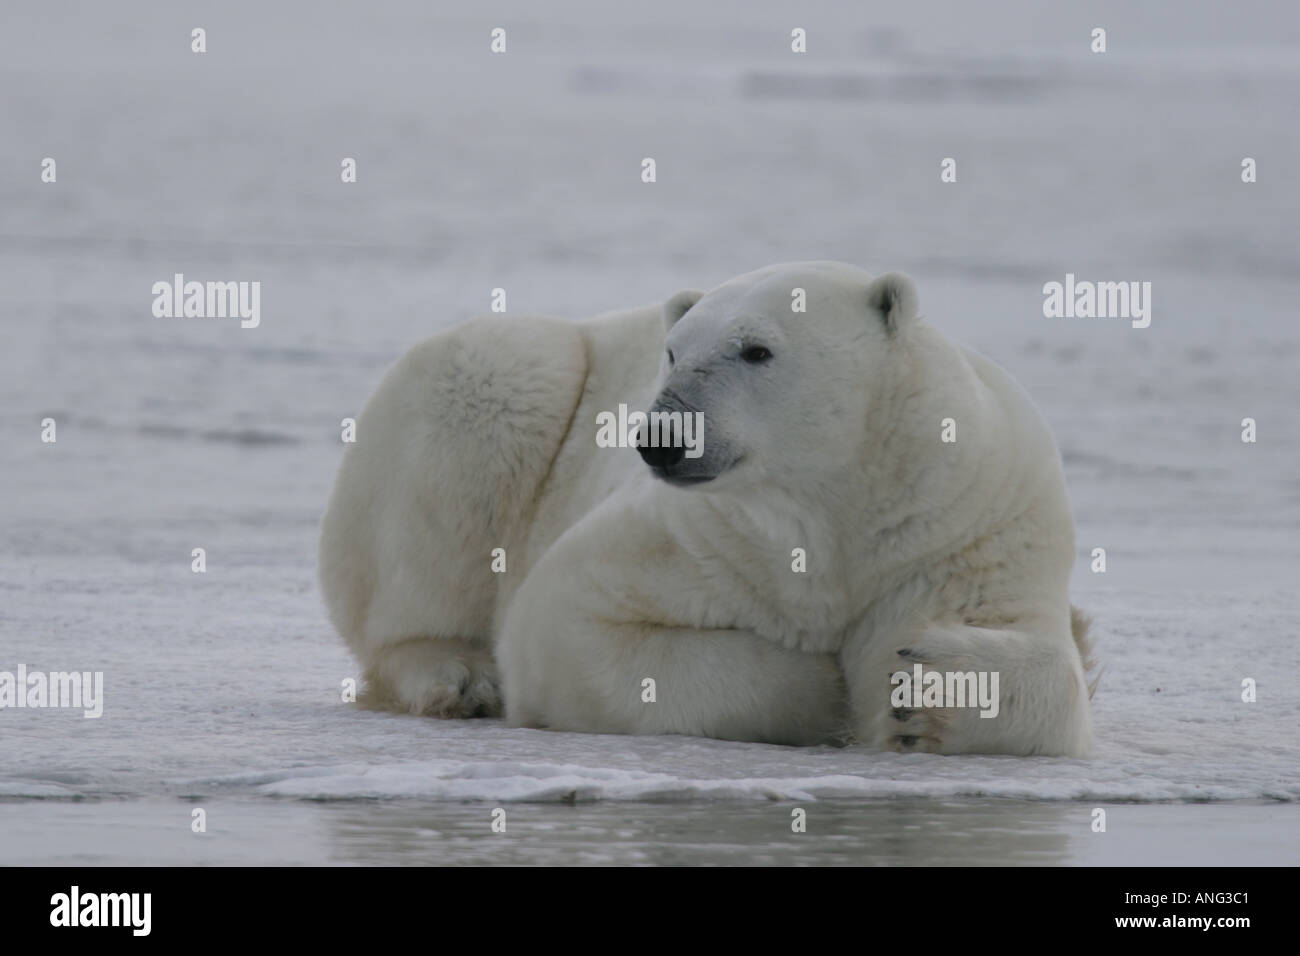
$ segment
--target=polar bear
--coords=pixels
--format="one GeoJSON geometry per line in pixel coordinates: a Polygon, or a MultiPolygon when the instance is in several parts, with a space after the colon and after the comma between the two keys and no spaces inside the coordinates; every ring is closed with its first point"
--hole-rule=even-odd
{"type": "Polygon", "coordinates": [[[1059,454],[1044,422],[1020,387],[993,362],[946,339],[919,316],[914,284],[900,273],[874,276],[841,262],[803,262],[771,266],[728,281],[710,292],[682,291],[663,304],[574,323],[548,318],[482,317],[450,329],[413,348],[390,370],[358,420],[355,444],[346,450],[321,532],[321,585],[333,622],[365,669],[367,700],[375,706],[440,716],[505,715],[513,725],[604,733],[675,733],[790,744],[846,741],[904,752],[1088,755],[1091,746],[1084,619],[1068,603],[1074,533],[1059,454]],[[899,693],[905,675],[996,675],[997,706],[978,708],[958,697],[899,693]],[[669,422],[662,443],[644,426],[617,448],[597,436],[621,404],[669,422]],[[699,446],[690,449],[681,423],[701,422],[699,446]]]}

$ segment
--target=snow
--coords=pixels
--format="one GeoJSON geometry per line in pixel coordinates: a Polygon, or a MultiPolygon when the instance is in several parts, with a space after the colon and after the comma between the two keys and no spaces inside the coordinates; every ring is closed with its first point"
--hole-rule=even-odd
{"type": "Polygon", "coordinates": [[[1289,123],[1300,77],[1296,16],[1267,4],[1184,4],[1176,19],[1102,3],[1112,52],[1087,55],[1089,21],[1017,2],[983,15],[819,4],[659,4],[616,21],[604,4],[455,10],[410,1],[316,16],[308,5],[237,3],[130,19],[97,4],[0,12],[0,329],[0,670],[103,670],[107,703],[98,721],[71,711],[0,711],[0,800],[24,806],[90,797],[102,811],[203,794],[243,799],[667,803],[1008,798],[1020,801],[1298,801],[1300,554],[1297,184],[1289,169],[1300,131],[1289,123]],[[316,529],[340,454],[339,419],[355,414],[388,363],[428,333],[486,308],[491,288],[506,287],[511,312],[580,316],[661,299],[774,261],[829,257],[913,274],[930,321],[1008,367],[1046,413],[1062,448],[1079,535],[1073,599],[1091,613],[1104,675],[1093,703],[1099,752],[1093,761],[875,754],[853,749],[795,749],[695,739],[571,735],[509,729],[498,721],[442,722],[366,712],[340,701],[340,686],[356,669],[325,620],[314,576],[316,529]],[[262,322],[152,318],[150,286],[177,271],[197,279],[262,281],[262,322]],[[1153,321],[1043,319],[1041,286],[1069,272],[1083,279],[1152,281],[1153,321]],[[787,52],[792,15],[810,30],[807,62],[787,52]],[[510,27],[508,56],[487,54],[487,29],[510,27]],[[207,26],[209,53],[188,53],[189,28],[207,26]],[[341,157],[358,158],[359,182],[338,182],[341,157]],[[58,184],[38,182],[42,156],[58,159],[58,184]],[[939,184],[939,161],[958,158],[958,183],[939,184]],[[1259,160],[1259,183],[1240,183],[1242,156],[1259,160]],[[657,158],[658,183],[639,182],[641,157],[657,158]],[[38,441],[43,416],[58,420],[57,444],[38,441]],[[1258,420],[1259,442],[1240,442],[1242,418],[1258,420]],[[193,547],[207,549],[207,574],[190,573],[193,547]],[[1107,573],[1089,571],[1092,548],[1107,549],[1107,573]],[[1258,681],[1258,702],[1240,701],[1246,677],[1258,681]]]}

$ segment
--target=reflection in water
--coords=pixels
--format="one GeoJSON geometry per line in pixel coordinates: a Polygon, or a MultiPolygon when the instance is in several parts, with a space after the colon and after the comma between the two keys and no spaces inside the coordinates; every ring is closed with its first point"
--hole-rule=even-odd
{"type": "Polygon", "coordinates": [[[792,832],[793,804],[731,805],[596,804],[571,806],[532,804],[506,805],[506,833],[492,833],[492,805],[389,806],[380,811],[373,805],[338,805],[327,815],[332,862],[365,864],[512,865],[1057,865],[1071,862],[1071,842],[1088,836],[1087,809],[1071,804],[1026,804],[1007,801],[949,802],[907,800],[852,804],[809,803],[801,806],[807,813],[805,833],[792,832]]]}
{"type": "Polygon", "coordinates": [[[916,798],[856,802],[505,803],[506,832],[492,832],[494,804],[367,800],[301,801],[192,793],[181,799],[0,800],[0,865],[863,865],[1100,865],[1189,866],[1294,865],[1300,843],[1300,804],[1285,802],[1100,804],[1107,812],[1108,833],[1091,831],[1093,803],[1031,802],[1006,799],[945,800],[916,798]],[[191,810],[199,805],[207,811],[207,832],[191,832],[191,810]],[[806,832],[791,831],[792,810],[806,810],[806,832]]]}

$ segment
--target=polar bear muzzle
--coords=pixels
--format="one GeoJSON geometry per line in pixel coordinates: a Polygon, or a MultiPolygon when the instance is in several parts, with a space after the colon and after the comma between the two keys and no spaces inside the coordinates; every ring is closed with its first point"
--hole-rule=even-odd
{"type": "Polygon", "coordinates": [[[716,459],[706,453],[704,442],[704,414],[678,397],[671,389],[665,389],[648,413],[647,420],[637,435],[637,450],[656,477],[678,486],[689,486],[713,480],[722,469],[717,468],[716,459]]]}

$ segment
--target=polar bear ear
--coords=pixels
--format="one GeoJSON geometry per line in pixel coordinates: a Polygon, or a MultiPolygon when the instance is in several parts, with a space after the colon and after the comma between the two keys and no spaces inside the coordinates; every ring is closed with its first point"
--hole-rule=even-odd
{"type": "Polygon", "coordinates": [[[892,333],[916,317],[918,310],[918,298],[913,281],[903,273],[891,272],[883,275],[872,281],[868,287],[867,296],[869,306],[880,313],[888,331],[892,333]]]}
{"type": "Polygon", "coordinates": [[[674,295],[663,304],[663,315],[665,328],[670,329],[703,297],[704,292],[696,290],[684,290],[674,295]]]}

